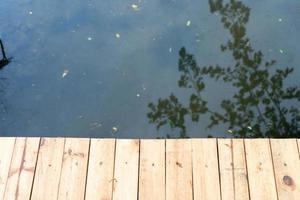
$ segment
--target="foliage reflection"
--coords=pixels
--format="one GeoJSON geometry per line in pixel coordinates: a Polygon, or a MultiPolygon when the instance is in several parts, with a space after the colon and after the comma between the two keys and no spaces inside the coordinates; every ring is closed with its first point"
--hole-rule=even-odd
{"type": "Polygon", "coordinates": [[[250,16],[250,8],[239,1],[233,0],[226,4],[221,0],[209,0],[209,4],[211,13],[218,14],[225,29],[229,31],[231,37],[227,42],[220,47],[222,52],[229,52],[235,61],[228,68],[220,65],[203,66],[199,66],[192,54],[188,53],[184,47],[179,51],[179,60],[178,69],[181,74],[178,84],[179,87],[187,89],[191,92],[188,105],[183,105],[173,93],[166,99],[160,98],[157,103],[150,103],[148,116],[150,123],[154,123],[158,130],[161,126],[168,125],[172,128],[180,128],[180,137],[188,137],[185,123],[188,116],[194,122],[198,122],[203,115],[209,115],[210,121],[206,128],[211,128],[217,125],[225,124],[229,133],[236,137],[300,137],[300,128],[299,128],[300,116],[298,107],[300,100],[300,90],[297,86],[291,87],[285,87],[284,82],[293,71],[293,68],[276,68],[276,60],[266,61],[262,52],[254,49],[247,35],[246,25],[250,16]],[[213,89],[206,86],[205,79],[212,79],[233,88],[234,93],[231,98],[221,100],[220,104],[222,111],[216,111],[209,106],[203,94],[205,89],[213,89]]]}

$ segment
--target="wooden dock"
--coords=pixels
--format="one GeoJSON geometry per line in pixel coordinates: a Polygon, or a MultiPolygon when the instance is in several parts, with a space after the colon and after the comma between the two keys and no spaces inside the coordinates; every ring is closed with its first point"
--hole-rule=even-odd
{"type": "Polygon", "coordinates": [[[7,200],[25,200],[29,199],[38,200],[52,200],[61,199],[78,200],[82,199],[99,200],[202,200],[300,200],[300,161],[299,154],[300,140],[294,139],[194,139],[142,140],[61,138],[0,138],[0,199],[7,200]]]}

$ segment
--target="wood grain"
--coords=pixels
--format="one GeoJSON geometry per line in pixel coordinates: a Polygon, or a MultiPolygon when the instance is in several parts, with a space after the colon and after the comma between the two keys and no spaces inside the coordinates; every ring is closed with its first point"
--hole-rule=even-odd
{"type": "Polygon", "coordinates": [[[89,148],[89,144],[90,140],[89,139],[67,138],[65,143],[63,159],[61,175],[59,186],[58,200],[83,200],[85,195],[85,185],[87,170],[87,165],[89,148]]]}
{"type": "Polygon", "coordinates": [[[230,139],[218,139],[219,162],[220,171],[221,191],[222,200],[230,200],[235,199],[235,195],[234,190],[235,189],[234,184],[233,162],[233,156],[232,158],[233,151],[232,140],[230,139]]]}
{"type": "Polygon", "coordinates": [[[4,199],[29,200],[31,192],[36,163],[39,146],[40,138],[17,138],[14,148],[14,151],[10,167],[8,179],[4,196],[4,199]]]}
{"type": "Polygon", "coordinates": [[[36,169],[33,187],[31,198],[33,200],[52,200],[58,198],[58,191],[61,171],[65,140],[64,138],[42,138],[40,143],[40,147],[36,169]]]}
{"type": "Polygon", "coordinates": [[[88,171],[86,191],[86,200],[92,200],[96,199],[103,200],[112,200],[113,173],[114,169],[115,147],[115,139],[91,139],[88,171]]]}
{"type": "Polygon", "coordinates": [[[13,137],[3,137],[1,138],[0,139],[0,198],[4,198],[4,194],[8,176],[10,166],[13,154],[15,142],[15,138],[13,137]]]}
{"type": "Polygon", "coordinates": [[[139,199],[142,200],[165,200],[165,140],[140,140],[140,157],[139,180],[139,199]]]}
{"type": "Polygon", "coordinates": [[[272,139],[271,144],[273,159],[275,175],[278,195],[279,200],[295,200],[300,198],[300,160],[298,154],[297,142],[296,139],[272,139]]]}
{"type": "Polygon", "coordinates": [[[235,200],[249,200],[250,196],[249,195],[248,174],[247,169],[246,158],[244,146],[244,140],[242,139],[232,139],[232,143],[233,151],[232,150],[233,158],[233,163],[234,183],[234,192],[235,200]]]}
{"type": "Polygon", "coordinates": [[[300,139],[169,139],[165,140],[147,139],[140,140],[128,139],[50,138],[29,138],[24,137],[10,138],[0,137],[0,199],[7,200],[15,199],[26,200],[70,199],[81,200],[85,199],[90,200],[130,200],[134,199],[147,200],[189,200],[193,199],[198,200],[277,200],[298,200],[300,196],[300,156],[299,151],[300,139]]]}
{"type": "Polygon", "coordinates": [[[194,200],[221,200],[220,188],[219,177],[218,160],[217,143],[216,139],[192,139],[193,171],[193,180],[194,196],[194,200]]]}
{"type": "Polygon", "coordinates": [[[113,200],[130,200],[137,199],[138,195],[138,174],[139,168],[138,170],[139,160],[139,140],[117,140],[116,145],[115,165],[113,185],[113,200]]]}
{"type": "Polygon", "coordinates": [[[167,140],[166,143],[166,200],[179,200],[183,199],[188,200],[193,200],[193,191],[192,186],[193,188],[192,173],[192,164],[191,143],[191,139],[176,139],[172,140],[167,140]]]}
{"type": "Polygon", "coordinates": [[[275,183],[273,167],[272,158],[269,141],[268,139],[245,139],[245,143],[246,157],[248,172],[250,195],[251,199],[266,200],[273,200],[277,199],[276,185],[275,183]]]}

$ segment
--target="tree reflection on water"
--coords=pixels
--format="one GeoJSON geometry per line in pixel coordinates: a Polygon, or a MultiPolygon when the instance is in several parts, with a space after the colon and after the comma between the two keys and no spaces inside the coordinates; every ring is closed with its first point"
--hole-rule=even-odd
{"type": "Polygon", "coordinates": [[[265,61],[263,53],[254,49],[247,35],[246,25],[250,16],[250,8],[239,1],[233,0],[226,4],[221,0],[209,0],[209,4],[211,13],[218,14],[225,29],[229,31],[231,38],[226,43],[221,45],[221,51],[230,53],[234,59],[234,63],[229,67],[224,67],[220,65],[202,66],[198,65],[193,55],[187,52],[184,46],[179,53],[179,60],[178,69],[181,75],[177,85],[181,88],[186,88],[191,92],[188,105],[183,105],[173,93],[166,99],[160,98],[157,103],[151,103],[148,105],[150,109],[148,116],[150,123],[156,124],[157,129],[165,125],[180,129],[180,137],[188,137],[186,126],[186,118],[190,117],[193,122],[199,122],[202,115],[209,115],[210,121],[206,128],[212,128],[217,125],[226,125],[230,134],[235,137],[300,137],[300,114],[297,105],[300,101],[300,90],[297,86],[287,88],[284,84],[285,79],[293,72],[293,68],[275,68],[276,60],[265,61]],[[203,93],[206,88],[205,79],[208,78],[220,82],[234,88],[235,93],[228,99],[224,99],[220,101],[221,111],[216,111],[208,105],[203,93]]]}

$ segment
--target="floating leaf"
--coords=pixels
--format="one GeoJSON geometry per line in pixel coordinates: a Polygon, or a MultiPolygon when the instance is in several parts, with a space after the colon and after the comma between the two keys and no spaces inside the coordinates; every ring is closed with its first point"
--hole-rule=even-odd
{"type": "Polygon", "coordinates": [[[134,11],[139,11],[139,6],[136,4],[132,4],[131,6],[134,11]]]}
{"type": "Polygon", "coordinates": [[[64,78],[69,74],[69,70],[64,70],[61,77],[64,78]]]}
{"type": "Polygon", "coordinates": [[[191,25],[191,21],[189,19],[186,23],[186,26],[190,26],[191,25]]]}

